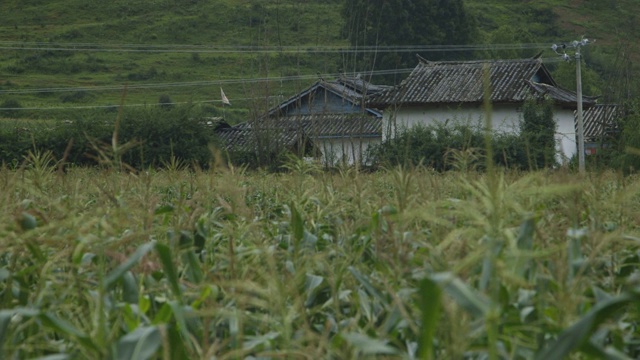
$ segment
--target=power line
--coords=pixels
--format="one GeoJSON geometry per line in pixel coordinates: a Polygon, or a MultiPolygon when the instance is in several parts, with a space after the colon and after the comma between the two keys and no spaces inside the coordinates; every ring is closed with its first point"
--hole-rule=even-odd
{"type": "MultiPolygon", "coordinates": [[[[247,84],[274,81],[282,82],[283,81],[289,81],[315,79],[319,77],[326,78],[332,78],[342,75],[338,73],[329,73],[327,74],[301,75],[291,76],[252,78],[244,78],[226,79],[206,81],[182,82],[138,84],[127,84],[127,89],[141,89],[162,88],[179,87],[214,86],[226,84],[247,84]]],[[[59,87],[30,89],[0,90],[0,94],[21,94],[38,93],[61,92],[84,91],[102,91],[121,90],[125,85],[104,85],[106,86],[84,87],[59,87]]],[[[411,72],[414,68],[404,68],[406,69],[384,70],[361,72],[374,75],[383,75],[407,73],[411,72]]]]}
{"type": "Polygon", "coordinates": [[[41,51],[95,52],[127,52],[150,53],[191,53],[195,52],[206,53],[357,53],[390,52],[453,52],[487,50],[506,50],[545,49],[549,46],[544,43],[502,44],[478,44],[456,45],[402,45],[380,46],[359,46],[355,47],[347,46],[272,46],[228,45],[194,45],[172,44],[157,45],[139,44],[76,43],[30,42],[8,41],[0,41],[0,50],[41,51]]]}
{"type": "MultiPolygon", "coordinates": [[[[225,79],[205,81],[196,81],[161,83],[131,84],[126,85],[128,90],[145,89],[157,89],[179,87],[197,87],[216,86],[230,84],[252,84],[264,82],[279,82],[316,79],[320,78],[333,78],[338,77],[343,74],[337,73],[328,73],[326,74],[302,75],[274,77],[250,78],[243,78],[225,79]]],[[[119,91],[123,89],[124,85],[106,85],[104,86],[80,87],[57,87],[28,89],[0,90],[0,94],[15,94],[51,93],[66,92],[89,91],[119,91]]],[[[362,71],[358,73],[369,75],[388,75],[410,73],[415,68],[405,68],[400,69],[369,71],[362,71]]],[[[561,62],[564,60],[557,58],[543,58],[543,63],[550,63],[561,62]]]]}
{"type": "MultiPolygon", "coordinates": [[[[133,104],[111,105],[89,105],[79,106],[57,107],[32,107],[10,108],[0,108],[0,114],[4,111],[39,110],[67,110],[90,109],[104,109],[124,107],[144,107],[153,106],[176,105],[193,104],[216,103],[221,103],[223,100],[204,100],[202,101],[188,101],[182,102],[160,103],[141,103],[133,104]]],[[[234,98],[234,101],[244,101],[249,100],[264,99],[264,97],[255,97],[253,98],[234,98]]],[[[279,97],[277,96],[271,96],[267,98],[279,97]]]]}

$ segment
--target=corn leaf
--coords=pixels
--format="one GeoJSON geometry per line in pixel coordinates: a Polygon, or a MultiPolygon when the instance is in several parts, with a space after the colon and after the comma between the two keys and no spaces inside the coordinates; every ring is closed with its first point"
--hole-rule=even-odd
{"type": "Polygon", "coordinates": [[[362,274],[354,267],[351,266],[347,268],[352,274],[365,289],[369,295],[384,303],[386,303],[385,299],[379,291],[374,287],[366,276],[362,274]]]}
{"type": "Polygon", "coordinates": [[[140,246],[129,258],[107,274],[103,280],[103,286],[107,289],[116,283],[119,279],[123,277],[125,273],[138,263],[142,257],[143,257],[155,246],[155,242],[150,242],[140,246]]]}
{"type": "Polygon", "coordinates": [[[451,273],[439,273],[431,275],[431,280],[437,284],[461,307],[474,316],[481,317],[485,316],[491,307],[491,302],[487,297],[471,288],[458,278],[451,273]]]}
{"type": "Polygon", "coordinates": [[[422,324],[418,346],[419,356],[420,359],[433,359],[434,353],[433,342],[440,313],[441,301],[441,289],[433,280],[426,278],[420,281],[419,286],[419,300],[418,304],[422,314],[421,318],[422,324]]]}
{"type": "Polygon", "coordinates": [[[549,346],[538,353],[536,357],[537,360],[559,360],[564,359],[574,350],[585,346],[585,352],[597,355],[591,345],[586,345],[588,338],[597,326],[607,319],[613,314],[634,300],[634,296],[630,294],[626,293],[597,304],[584,316],[577,322],[562,332],[556,341],[549,346]]]}
{"type": "Polygon", "coordinates": [[[174,294],[178,299],[182,299],[182,293],[178,279],[178,273],[174,264],[173,259],[170,248],[166,245],[158,243],[155,245],[156,251],[158,255],[163,266],[165,275],[174,294]]]}
{"type": "Polygon", "coordinates": [[[159,329],[154,326],[148,326],[146,327],[140,327],[119,339],[116,348],[117,359],[122,360],[143,360],[148,359],[155,355],[162,343],[161,335],[159,329]]]}
{"type": "Polygon", "coordinates": [[[122,281],[123,287],[122,292],[122,296],[124,301],[130,304],[138,304],[139,300],[138,284],[134,276],[131,271],[127,271],[123,276],[122,281]]]}
{"type": "Polygon", "coordinates": [[[41,313],[38,317],[43,324],[56,331],[63,335],[76,337],[80,343],[82,343],[85,347],[97,350],[98,346],[94,343],[90,336],[89,336],[83,331],[75,327],[74,325],[67,321],[57,317],[52,314],[46,313],[41,313]]]}
{"type": "Polygon", "coordinates": [[[391,355],[397,353],[396,349],[388,345],[386,341],[381,340],[373,338],[363,334],[357,333],[347,333],[340,336],[345,340],[357,350],[359,354],[366,355],[377,355],[386,354],[391,355]]]}
{"type": "Polygon", "coordinates": [[[12,315],[13,315],[11,311],[5,310],[1,311],[0,312],[0,359],[4,359],[4,353],[3,346],[4,348],[4,343],[8,330],[12,315]]]}
{"type": "Polygon", "coordinates": [[[71,359],[71,356],[67,354],[51,354],[53,355],[49,355],[32,359],[30,360],[64,360],[71,359]]]}
{"type": "Polygon", "coordinates": [[[291,230],[294,240],[294,242],[297,246],[304,237],[304,222],[302,217],[300,213],[292,202],[290,209],[291,213],[291,218],[290,222],[291,230]]]}

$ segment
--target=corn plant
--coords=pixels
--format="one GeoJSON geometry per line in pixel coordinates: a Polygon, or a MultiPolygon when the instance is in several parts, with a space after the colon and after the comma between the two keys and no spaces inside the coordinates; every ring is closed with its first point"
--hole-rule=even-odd
{"type": "Polygon", "coordinates": [[[561,171],[524,173],[497,171],[492,175],[473,171],[438,173],[423,167],[389,169],[370,174],[344,169],[335,173],[307,172],[305,164],[292,165],[290,174],[219,168],[209,170],[153,169],[135,174],[103,169],[68,168],[65,173],[56,173],[56,162],[50,161],[37,173],[30,164],[17,169],[1,168],[0,179],[4,187],[0,195],[0,356],[9,359],[30,357],[148,359],[183,358],[463,358],[467,359],[610,358],[634,358],[638,356],[637,314],[640,237],[636,233],[640,185],[636,179],[605,172],[580,179],[561,171]]]}

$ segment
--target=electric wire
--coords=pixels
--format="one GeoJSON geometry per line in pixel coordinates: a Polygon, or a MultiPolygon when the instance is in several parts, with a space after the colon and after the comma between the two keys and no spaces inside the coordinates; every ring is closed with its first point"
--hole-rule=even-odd
{"type": "MultiPolygon", "coordinates": [[[[548,44],[535,43],[515,44],[479,44],[457,45],[405,45],[383,46],[358,46],[354,47],[336,46],[256,46],[234,45],[195,45],[173,44],[154,45],[144,44],[74,43],[36,42],[11,41],[0,41],[0,50],[35,51],[113,52],[172,53],[264,53],[370,53],[397,52],[441,52],[506,50],[545,49],[549,48],[548,44]]],[[[180,87],[198,87],[215,86],[231,84],[252,84],[273,81],[292,81],[336,77],[342,74],[328,74],[304,75],[274,77],[222,79],[207,81],[192,81],[165,83],[128,84],[126,89],[154,89],[180,87]]],[[[106,86],[60,87],[25,89],[10,89],[0,90],[0,94],[22,94],[91,91],[121,91],[125,85],[104,85],[106,86]]],[[[4,108],[0,110],[40,110],[73,109],[108,108],[115,105],[89,105],[85,106],[43,107],[4,108]]],[[[360,72],[368,76],[410,73],[413,68],[404,69],[365,71],[360,72]]],[[[544,58],[544,63],[562,62],[557,58],[544,58]]],[[[189,103],[202,103],[221,102],[219,100],[191,102],[189,103]]],[[[124,106],[147,106],[151,104],[127,104],[124,106]]],[[[243,98],[236,101],[249,100],[255,100],[250,98],[243,98]]]]}
{"type": "MultiPolygon", "coordinates": [[[[10,108],[0,108],[0,114],[4,111],[37,110],[67,110],[90,109],[110,109],[124,107],[150,107],[172,105],[202,104],[211,103],[222,103],[222,100],[203,100],[199,101],[187,101],[179,102],[157,103],[140,103],[130,104],[108,105],[87,105],[71,106],[49,107],[32,107],[10,108]]],[[[256,100],[260,99],[264,101],[265,97],[256,97],[252,98],[234,98],[233,101],[243,101],[256,100]]],[[[280,97],[279,95],[273,95],[266,98],[275,98],[280,97]]]]}
{"type": "MultiPolygon", "coordinates": [[[[223,79],[204,81],[188,81],[182,82],[160,83],[126,84],[128,90],[141,89],[166,88],[181,87],[198,87],[215,86],[231,84],[252,84],[266,82],[279,82],[303,80],[338,77],[343,74],[338,73],[328,73],[324,74],[304,75],[289,76],[252,78],[241,78],[223,79]]],[[[45,93],[71,92],[82,91],[107,91],[122,90],[125,85],[105,85],[103,86],[61,87],[18,89],[13,89],[0,90],[0,94],[22,94],[45,93]]],[[[415,68],[404,68],[402,69],[367,71],[355,72],[368,75],[383,75],[404,74],[412,72],[415,68]]],[[[565,62],[560,58],[552,57],[554,58],[542,58],[543,63],[554,63],[565,62]]],[[[481,66],[481,60],[478,65],[481,66]]]]}
{"type": "Polygon", "coordinates": [[[318,46],[264,46],[242,45],[195,45],[173,44],[156,45],[142,44],[77,43],[30,42],[10,41],[0,41],[0,50],[43,51],[94,52],[110,52],[165,53],[191,53],[195,52],[206,53],[368,53],[401,52],[457,52],[487,50],[501,50],[550,49],[549,45],[545,43],[498,44],[437,45],[395,45],[385,46],[381,45],[359,46],[338,46],[334,45],[318,46]]]}
{"type": "MultiPolygon", "coordinates": [[[[273,81],[285,81],[311,79],[318,79],[318,74],[314,75],[308,75],[262,78],[229,79],[221,80],[177,83],[126,85],[127,90],[134,89],[145,89],[180,86],[218,86],[221,84],[239,84],[273,81]]],[[[64,88],[47,88],[23,90],[1,90],[0,94],[17,94],[49,92],[80,91],[101,91],[116,90],[120,91],[126,87],[124,85],[120,86],[88,87],[64,88]]],[[[5,111],[65,110],[82,109],[94,109],[119,107],[121,105],[87,105],[83,106],[40,107],[0,108],[0,112],[5,111]]],[[[222,100],[202,100],[200,101],[195,101],[164,103],[163,104],[155,103],[124,104],[123,107],[137,107],[167,105],[195,104],[218,103],[222,103],[222,100]]],[[[372,73],[379,75],[409,73],[415,69],[411,68],[407,69],[373,71],[372,73]]],[[[239,98],[234,98],[234,100],[239,102],[256,100],[258,99],[283,98],[282,94],[267,97],[239,98]]],[[[560,58],[543,58],[543,62],[565,62],[560,58]]],[[[342,74],[320,74],[321,77],[336,77],[342,74]]],[[[482,62],[478,61],[478,66],[482,66],[482,62]]]]}
{"type": "MultiPolygon", "coordinates": [[[[329,73],[325,74],[303,75],[273,77],[251,78],[241,78],[225,79],[205,81],[195,81],[164,83],[126,84],[127,89],[144,89],[161,88],[184,87],[213,86],[231,84],[251,84],[264,82],[281,81],[291,81],[312,79],[337,77],[341,75],[337,73],[329,73]]],[[[0,90],[0,94],[19,94],[42,93],[85,91],[103,91],[122,90],[125,85],[107,85],[103,86],[83,87],[59,87],[26,89],[0,90]]],[[[382,75],[410,73],[414,68],[404,68],[406,69],[388,70],[381,70],[370,72],[374,75],[382,75]]]]}

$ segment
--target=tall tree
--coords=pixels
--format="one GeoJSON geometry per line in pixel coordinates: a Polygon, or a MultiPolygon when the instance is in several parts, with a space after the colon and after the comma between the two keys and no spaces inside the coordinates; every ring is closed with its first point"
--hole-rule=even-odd
{"type": "MultiPolygon", "coordinates": [[[[362,49],[346,56],[341,64],[343,71],[352,72],[379,70],[393,70],[413,68],[417,62],[416,53],[430,60],[461,58],[464,54],[460,52],[426,51],[414,47],[429,45],[459,45],[471,43],[477,35],[475,21],[467,14],[462,0],[346,0],[342,12],[345,22],[343,34],[355,50],[362,49]],[[395,47],[398,51],[389,51],[389,47],[395,47]],[[371,51],[378,47],[380,51],[371,51]]],[[[386,77],[387,82],[394,82],[405,77],[407,74],[393,74],[386,77]]]]}

